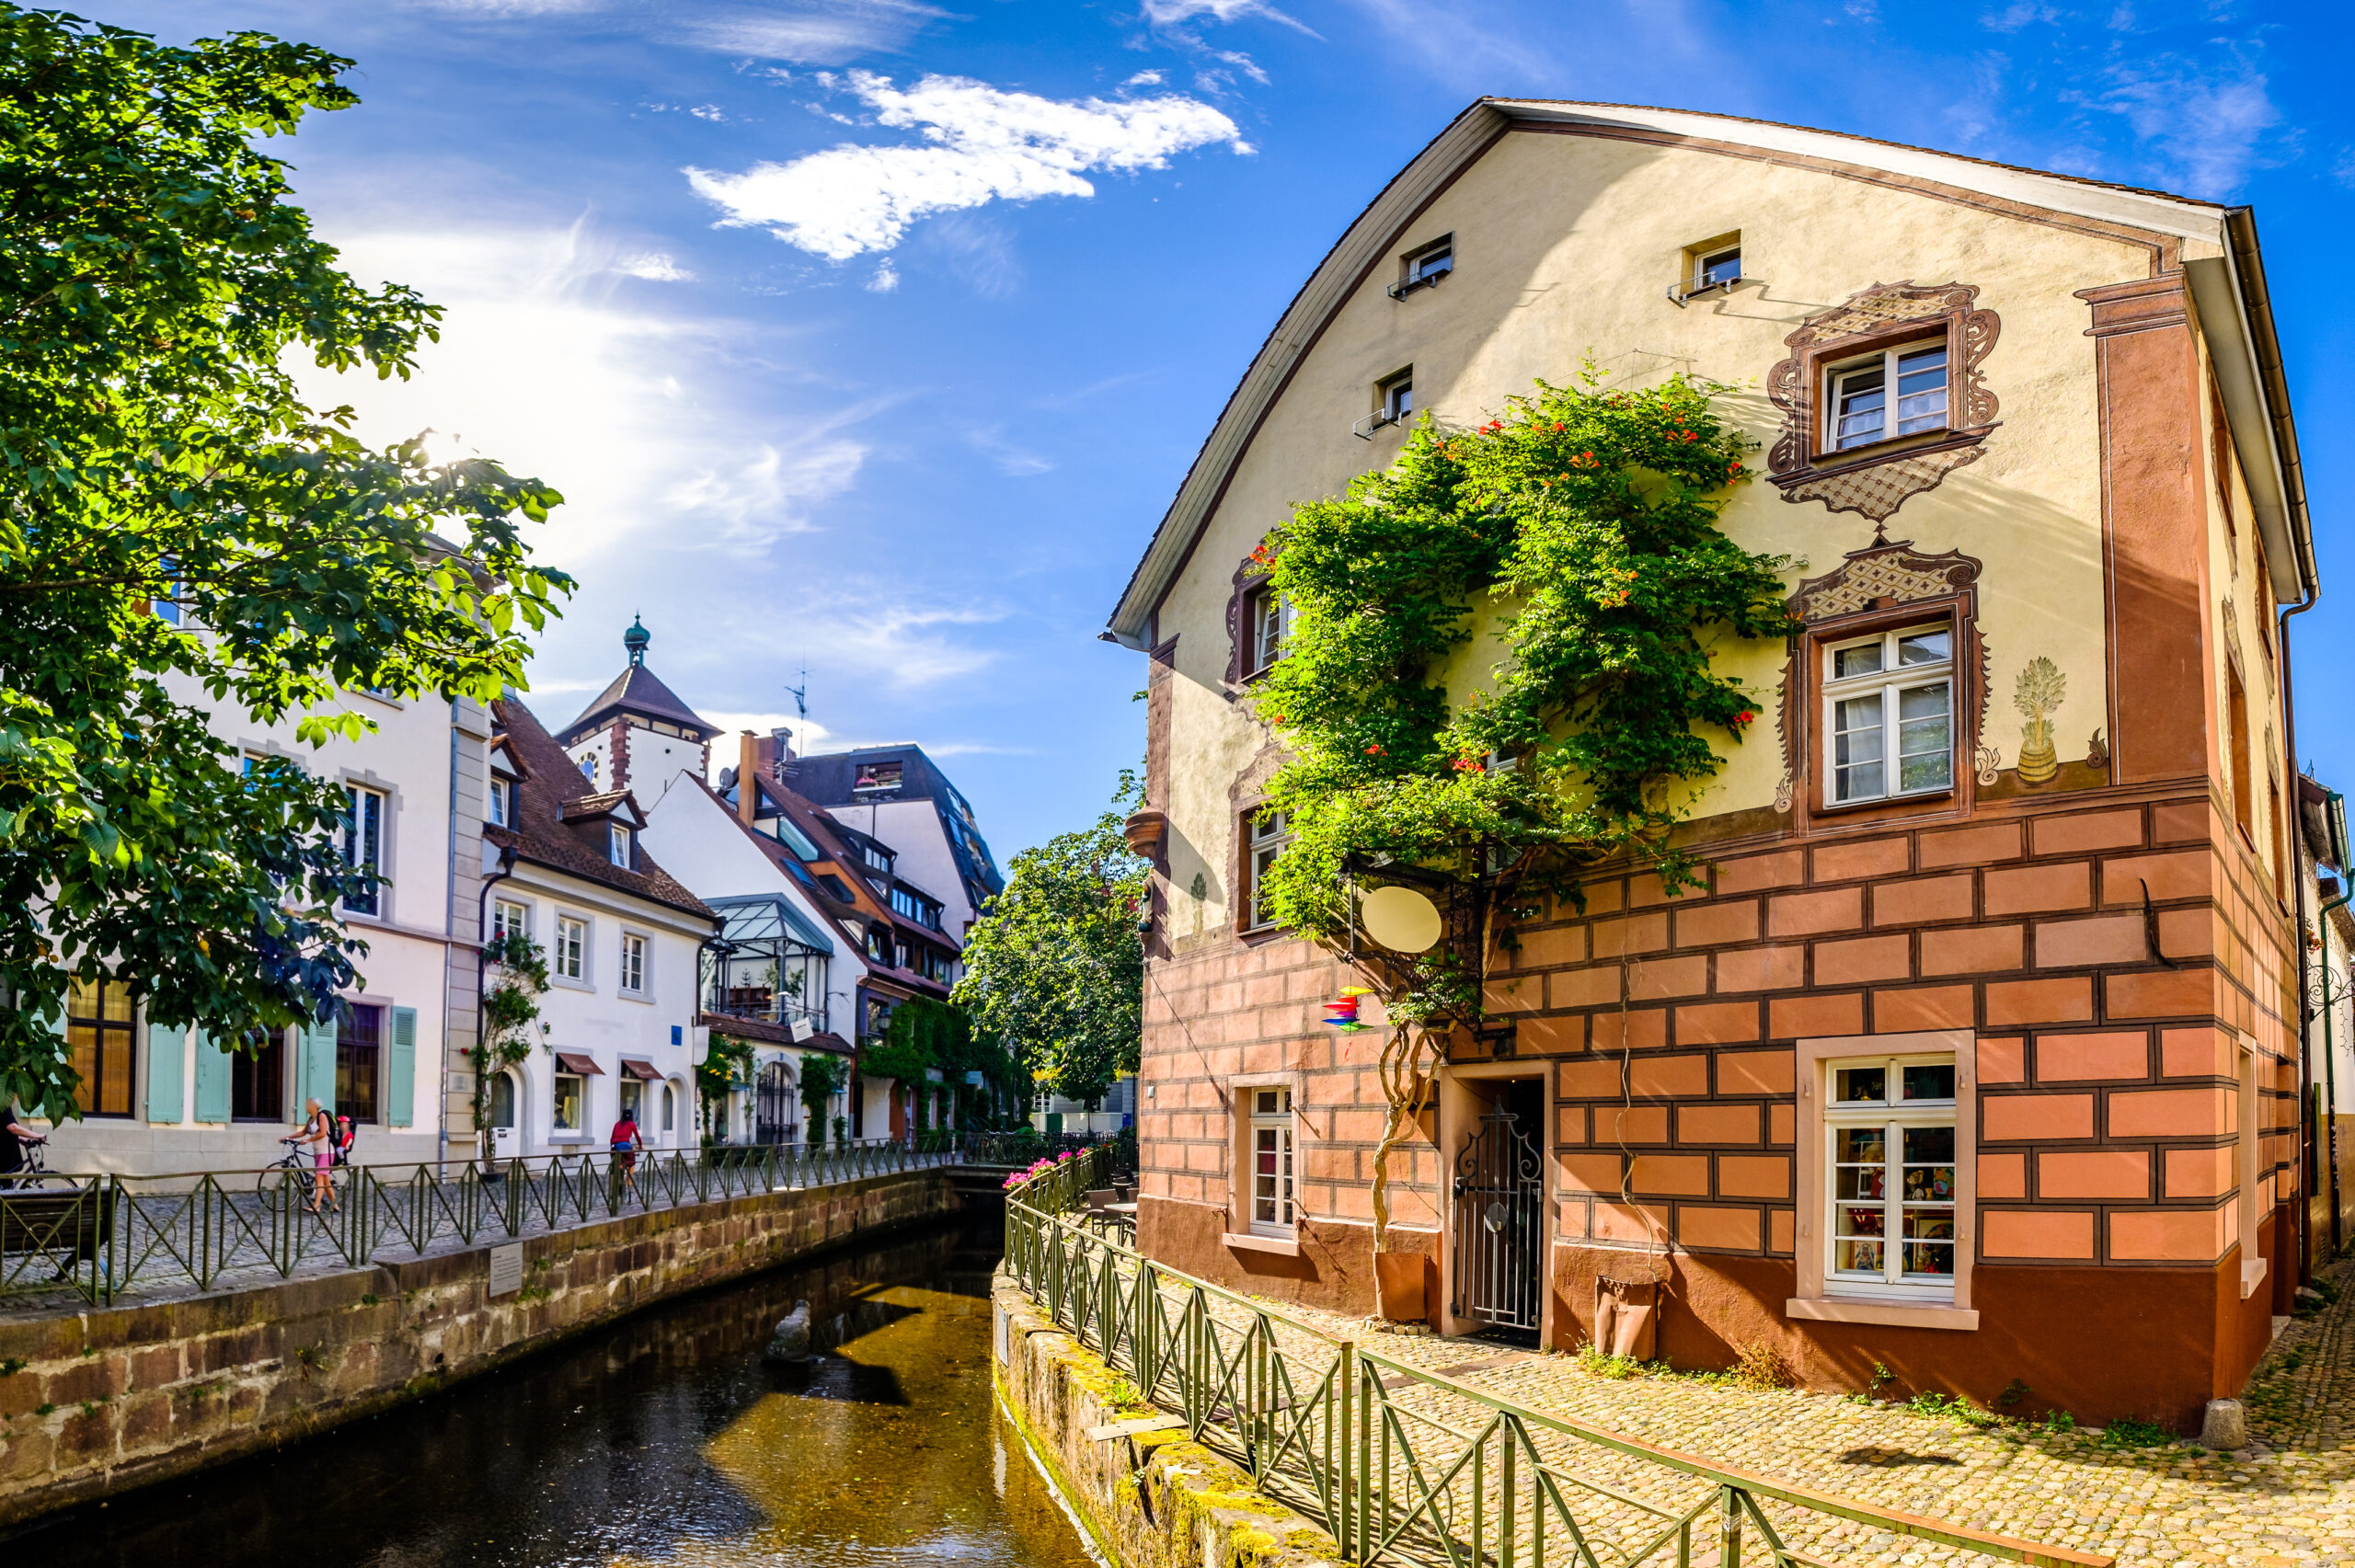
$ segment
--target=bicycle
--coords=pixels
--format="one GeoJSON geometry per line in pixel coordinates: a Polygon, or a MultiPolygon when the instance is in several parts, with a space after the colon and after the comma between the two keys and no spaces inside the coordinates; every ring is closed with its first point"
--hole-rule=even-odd
{"type": "Polygon", "coordinates": [[[18,1188],[40,1188],[77,1185],[71,1178],[48,1171],[45,1161],[46,1137],[17,1139],[22,1153],[22,1162],[15,1172],[0,1173],[0,1186],[18,1188]]]}
{"type": "MultiPolygon", "coordinates": [[[[316,1144],[291,1136],[278,1140],[288,1149],[286,1153],[262,1169],[257,1175],[257,1195],[266,1203],[271,1196],[273,1188],[287,1185],[291,1178],[298,1178],[306,1194],[302,1206],[313,1214],[318,1212],[316,1192],[316,1144]]],[[[332,1163],[329,1170],[328,1211],[339,1212],[345,1185],[343,1165],[332,1163]]]]}

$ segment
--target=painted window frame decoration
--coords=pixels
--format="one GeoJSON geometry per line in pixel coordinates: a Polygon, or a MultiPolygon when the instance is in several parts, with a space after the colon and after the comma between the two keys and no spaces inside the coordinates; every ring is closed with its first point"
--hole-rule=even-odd
{"type": "Polygon", "coordinates": [[[2001,754],[1983,744],[1990,690],[1989,650],[1979,631],[1977,586],[1982,563],[1958,551],[1926,554],[1907,542],[1877,541],[1847,555],[1833,571],[1802,581],[1785,602],[1806,630],[1793,639],[1776,713],[1784,748],[1785,774],[1774,799],[1777,813],[1809,818],[1965,811],[1986,790],[2000,784],[2001,754]],[[1942,624],[1951,626],[1950,738],[1952,783],[1948,788],[1843,802],[1837,796],[1832,774],[1832,711],[1825,700],[1825,674],[1834,668],[1828,651],[1891,632],[1912,632],[1942,624]]]}
{"type": "Polygon", "coordinates": [[[1766,474],[1788,502],[1821,501],[1832,511],[1855,511],[1880,526],[1911,497],[1935,487],[1951,472],[1980,458],[1988,435],[1998,427],[1999,399],[1986,384],[1982,367],[2000,338],[2001,322],[1995,312],[1979,307],[1976,285],[1877,284],[1807,318],[1783,340],[1791,353],[1767,372],[1767,394],[1784,415],[1782,430],[1767,454],[1766,474]],[[1923,349],[1941,340],[1947,348],[1944,425],[1841,450],[1831,403],[1835,372],[1853,373],[1878,356],[1923,349]]]}
{"type": "Polygon", "coordinates": [[[1912,625],[1890,627],[1846,638],[1825,637],[1816,644],[1821,736],[1820,777],[1825,810],[1952,793],[1956,773],[1956,628],[1951,615],[1912,625]],[[1909,715],[1907,699],[1934,691],[1939,695],[1934,715],[1917,702],[1909,715]],[[1916,745],[1935,722],[1940,740],[1935,750],[1916,745]],[[1909,758],[1922,759],[1925,771],[1910,780],[1905,769],[1909,758]],[[1874,704],[1869,727],[1864,723],[1867,703],[1874,704]],[[1926,768],[1932,756],[1938,760],[1934,776],[1926,768]],[[1874,655],[1868,669],[1862,656],[1874,655]]]}

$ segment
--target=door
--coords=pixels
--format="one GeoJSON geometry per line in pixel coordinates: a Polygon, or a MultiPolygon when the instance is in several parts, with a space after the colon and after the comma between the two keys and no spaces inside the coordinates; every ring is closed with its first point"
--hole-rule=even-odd
{"type": "Polygon", "coordinates": [[[1543,1094],[1539,1080],[1499,1081],[1493,1085],[1494,1096],[1457,1153],[1453,1184],[1453,1310],[1456,1317],[1490,1327],[1534,1332],[1540,1328],[1540,1270],[1543,1239],[1543,1094]]]}
{"type": "Polygon", "coordinates": [[[787,1141],[790,1136],[794,1087],[788,1069],[782,1061],[773,1061],[762,1070],[757,1083],[754,1136],[755,1141],[774,1144],[787,1141]]]}

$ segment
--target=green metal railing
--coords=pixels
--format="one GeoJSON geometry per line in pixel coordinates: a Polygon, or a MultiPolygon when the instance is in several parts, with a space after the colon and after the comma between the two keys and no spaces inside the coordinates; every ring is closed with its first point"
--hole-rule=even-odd
{"type": "Polygon", "coordinates": [[[1091,1150],[1008,1192],[1005,1268],[1051,1321],[1132,1379],[1147,1400],[1182,1417],[1191,1436],[1237,1461],[1268,1493],[1322,1523],[1351,1563],[1446,1564],[1448,1568],[1542,1568],[1550,1558],[1588,1568],[1634,1568],[1648,1563],[1739,1568],[1747,1551],[1770,1568],[1831,1568],[1818,1554],[1846,1528],[2047,1568],[2108,1568],[2114,1559],[2005,1537],[1855,1502],[1720,1465],[1517,1402],[1381,1354],[1261,1303],[1163,1266],[1084,1223],[1083,1195],[1107,1179],[1106,1150],[1091,1150]]]}
{"type": "Polygon", "coordinates": [[[105,1305],[131,1291],[210,1290],[224,1279],[283,1278],[302,1269],[360,1266],[385,1253],[421,1255],[436,1246],[542,1233],[621,1215],[962,1162],[959,1148],[916,1151],[902,1141],[880,1139],[820,1147],[755,1145],[645,1153],[630,1170],[603,1150],[487,1162],[350,1166],[333,1172],[333,1202],[313,1212],[314,1173],[306,1168],[146,1176],[44,1176],[0,1186],[0,1292],[54,1291],[105,1305]]]}

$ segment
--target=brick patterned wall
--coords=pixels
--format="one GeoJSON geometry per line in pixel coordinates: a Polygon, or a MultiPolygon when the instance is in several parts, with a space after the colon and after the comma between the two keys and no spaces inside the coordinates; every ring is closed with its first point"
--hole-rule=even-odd
{"type": "MultiPolygon", "coordinates": [[[[1583,911],[1564,907],[1525,928],[1492,973],[1491,1009],[1517,1020],[1519,1056],[1549,1059],[1556,1081],[1559,1234],[1594,1245],[1640,1246],[1661,1227],[1690,1253],[1790,1257],[1795,1244],[1796,1039],[1956,1028],[1976,1032],[1982,1265],[2212,1265],[2234,1244],[2236,1029],[2258,1042],[2267,1177],[2259,1214],[2288,1198],[2295,1178],[2291,924],[2236,829],[2203,798],[2104,790],[1984,806],[1968,825],[1937,822],[1722,851],[1702,890],[1669,899],[1649,876],[1591,881],[1583,911]],[[2149,951],[2143,887],[2161,946],[2172,967],[2149,951]],[[1645,1214],[1620,1201],[1623,1145],[1630,1188],[1645,1214]]],[[[1220,936],[1152,964],[1140,1121],[1145,1196],[1215,1208],[1226,1205],[1233,1118],[1226,1082],[1235,1073],[1298,1072],[1300,1199],[1306,1217],[1364,1223],[1384,1104],[1372,1070],[1382,1034],[1342,1035],[1318,1024],[1319,1008],[1350,977],[1308,944],[1220,936]]],[[[1394,1219],[1406,1226],[1437,1224],[1435,1153],[1426,1140],[1393,1157],[1394,1219]]]]}

